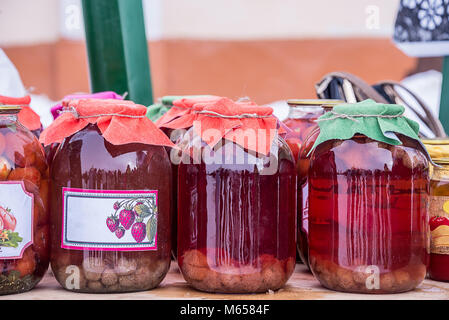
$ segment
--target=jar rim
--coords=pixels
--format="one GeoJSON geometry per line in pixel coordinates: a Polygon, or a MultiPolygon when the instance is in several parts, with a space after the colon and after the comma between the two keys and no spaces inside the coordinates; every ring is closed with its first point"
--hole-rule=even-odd
{"type": "Polygon", "coordinates": [[[336,99],[290,99],[286,101],[289,106],[298,106],[317,107],[328,106],[332,106],[345,103],[345,101],[336,99]]]}
{"type": "Polygon", "coordinates": [[[449,145],[449,139],[442,138],[438,138],[436,139],[422,139],[422,143],[425,145],[449,145]]]}
{"type": "Polygon", "coordinates": [[[23,108],[19,105],[4,105],[0,104],[0,114],[15,114],[19,113],[22,109],[23,108]]]}

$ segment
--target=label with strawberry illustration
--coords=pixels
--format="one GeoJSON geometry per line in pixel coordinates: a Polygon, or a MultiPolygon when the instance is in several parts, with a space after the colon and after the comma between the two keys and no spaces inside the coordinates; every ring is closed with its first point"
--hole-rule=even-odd
{"type": "Polygon", "coordinates": [[[443,254],[449,254],[449,197],[441,196],[430,196],[430,205],[429,209],[430,215],[431,246],[430,253],[443,254]]]}
{"type": "Polygon", "coordinates": [[[138,251],[157,250],[158,191],[152,190],[123,191],[119,190],[94,190],[67,188],[63,188],[63,214],[61,240],[61,248],[78,250],[127,251],[138,251]]]}
{"type": "Polygon", "coordinates": [[[23,182],[15,181],[4,181],[0,183],[0,259],[17,259],[21,258],[25,249],[33,244],[34,195],[26,191],[23,182]]]}

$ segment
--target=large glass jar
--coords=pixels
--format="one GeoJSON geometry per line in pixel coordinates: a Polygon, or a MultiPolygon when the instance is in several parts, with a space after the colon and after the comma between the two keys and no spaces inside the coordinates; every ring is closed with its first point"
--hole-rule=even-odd
{"type": "Polygon", "coordinates": [[[301,145],[304,141],[317,125],[316,120],[325,113],[325,109],[323,105],[329,106],[330,107],[344,102],[340,100],[303,99],[305,100],[288,100],[287,102],[289,106],[289,113],[286,120],[283,121],[286,126],[290,128],[293,132],[286,141],[292,151],[295,161],[297,161],[299,152],[301,145]]]}
{"type": "Polygon", "coordinates": [[[47,208],[49,187],[48,178],[48,169],[43,150],[35,136],[17,121],[17,117],[20,107],[10,106],[0,106],[0,267],[0,294],[20,293],[31,289],[41,280],[48,268],[50,251],[49,238],[48,212],[47,208]]]}
{"type": "Polygon", "coordinates": [[[411,290],[421,283],[425,276],[428,257],[428,207],[429,185],[428,161],[424,150],[416,140],[397,134],[403,145],[395,146],[372,140],[363,135],[357,135],[348,140],[329,140],[318,145],[311,155],[309,174],[309,258],[311,270],[324,287],[335,290],[350,292],[373,293],[393,293],[411,290]]]}
{"type": "Polygon", "coordinates": [[[430,187],[430,208],[429,210],[430,216],[431,246],[430,251],[430,262],[428,270],[430,278],[440,281],[449,281],[449,158],[443,158],[434,161],[437,166],[433,166],[433,170],[430,187]]]}
{"type": "Polygon", "coordinates": [[[57,280],[65,289],[82,292],[121,292],[147,290],[156,287],[163,279],[168,271],[170,263],[171,239],[170,209],[171,193],[171,169],[169,159],[164,147],[139,143],[115,145],[107,141],[102,135],[96,124],[90,124],[85,128],[66,138],[59,147],[54,157],[51,172],[51,214],[52,248],[51,266],[57,280]]]}
{"type": "Polygon", "coordinates": [[[294,161],[287,145],[279,136],[273,142],[268,156],[259,155],[227,140],[212,148],[205,144],[191,128],[178,144],[183,152],[183,159],[178,168],[178,263],[185,280],[196,289],[209,292],[234,293],[253,293],[280,289],[287,281],[295,268],[296,188],[296,178],[294,161]]]}

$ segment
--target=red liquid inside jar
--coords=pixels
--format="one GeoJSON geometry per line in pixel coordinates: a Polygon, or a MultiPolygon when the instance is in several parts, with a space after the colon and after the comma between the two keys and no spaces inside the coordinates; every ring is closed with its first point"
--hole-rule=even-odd
{"type": "Polygon", "coordinates": [[[319,145],[312,155],[309,174],[309,255],[311,271],[325,287],[335,290],[350,292],[375,293],[389,293],[406,291],[415,288],[425,277],[428,258],[428,214],[427,207],[429,191],[428,163],[420,145],[411,139],[398,135],[404,146],[392,146],[372,140],[363,136],[357,136],[350,140],[340,141],[329,141],[319,145]]]}
{"type": "MultiPolygon", "coordinates": [[[[51,170],[51,218],[52,246],[51,266],[57,280],[66,289],[74,291],[95,293],[108,292],[125,292],[147,290],[154,288],[162,281],[169,269],[171,245],[170,203],[171,197],[171,172],[169,158],[164,148],[160,146],[137,144],[113,145],[104,139],[96,125],[89,125],[84,129],[65,139],[56,152],[51,170]],[[75,188],[85,190],[110,190],[122,193],[132,190],[157,190],[157,249],[150,250],[142,249],[131,250],[75,249],[63,248],[61,243],[63,223],[63,188],[75,188]]],[[[98,212],[94,214],[103,214],[101,224],[94,226],[99,230],[108,232],[105,220],[113,211],[113,207],[107,207],[107,212],[98,212]]],[[[84,221],[79,221],[82,230],[86,226],[84,221]]],[[[132,233],[132,226],[123,233],[132,233]]]]}
{"type": "Polygon", "coordinates": [[[211,292],[236,293],[264,292],[281,288],[291,276],[295,266],[296,178],[294,163],[287,146],[280,140],[275,142],[278,146],[277,159],[277,168],[272,174],[262,175],[263,159],[258,159],[230,141],[218,149],[211,150],[203,145],[200,150],[207,149],[213,159],[222,159],[225,163],[219,164],[202,161],[190,164],[180,163],[178,170],[178,262],[184,277],[189,284],[199,290],[211,292]],[[244,159],[244,164],[238,164],[237,159],[244,159]]]}

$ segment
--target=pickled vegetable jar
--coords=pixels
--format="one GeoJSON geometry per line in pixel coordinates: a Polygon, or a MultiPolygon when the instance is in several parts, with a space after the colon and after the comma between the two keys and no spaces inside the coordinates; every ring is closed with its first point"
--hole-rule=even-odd
{"type": "Polygon", "coordinates": [[[382,105],[370,100],[356,104],[335,106],[333,111],[319,118],[320,132],[311,155],[309,174],[309,258],[311,270],[324,287],[338,291],[369,293],[393,293],[411,290],[421,283],[426,274],[429,235],[428,228],[429,174],[427,153],[418,141],[418,124],[402,116],[405,108],[398,105],[382,105]]]}
{"type": "MultiPolygon", "coordinates": [[[[224,98],[216,102],[205,105],[194,117],[193,125],[178,144],[184,154],[178,168],[178,263],[185,280],[196,289],[209,292],[234,293],[253,293],[280,289],[287,281],[295,268],[296,188],[295,162],[285,141],[277,135],[277,120],[272,114],[272,109],[251,104],[243,105],[224,98]]],[[[193,123],[186,121],[185,126],[190,127],[193,123]]]]}
{"type": "Polygon", "coordinates": [[[431,180],[430,189],[431,194],[430,199],[430,220],[431,242],[430,254],[429,275],[432,279],[440,281],[449,281],[449,158],[435,160],[436,166],[433,167],[433,172],[431,180]]]}
{"type": "Polygon", "coordinates": [[[0,267],[0,294],[20,293],[31,289],[41,280],[48,268],[50,253],[48,215],[48,199],[49,182],[48,169],[43,150],[36,137],[27,129],[18,122],[17,115],[21,111],[21,107],[1,105],[0,110],[0,267]]]}
{"type": "Polygon", "coordinates": [[[170,264],[171,236],[170,207],[171,187],[171,169],[169,159],[164,147],[172,145],[166,136],[145,116],[146,108],[126,101],[90,99],[68,101],[62,115],[40,135],[42,142],[47,145],[56,142],[61,143],[54,157],[51,172],[51,220],[52,244],[51,266],[57,280],[65,289],[82,292],[124,292],[153,289],[164,279],[170,264]]]}
{"type": "Polygon", "coordinates": [[[317,125],[315,121],[325,112],[323,105],[331,106],[344,102],[339,100],[304,99],[306,100],[288,100],[287,102],[289,106],[289,113],[287,119],[283,121],[286,126],[293,130],[294,134],[285,139],[292,151],[295,161],[297,161],[300,147],[302,143],[317,125]]]}

